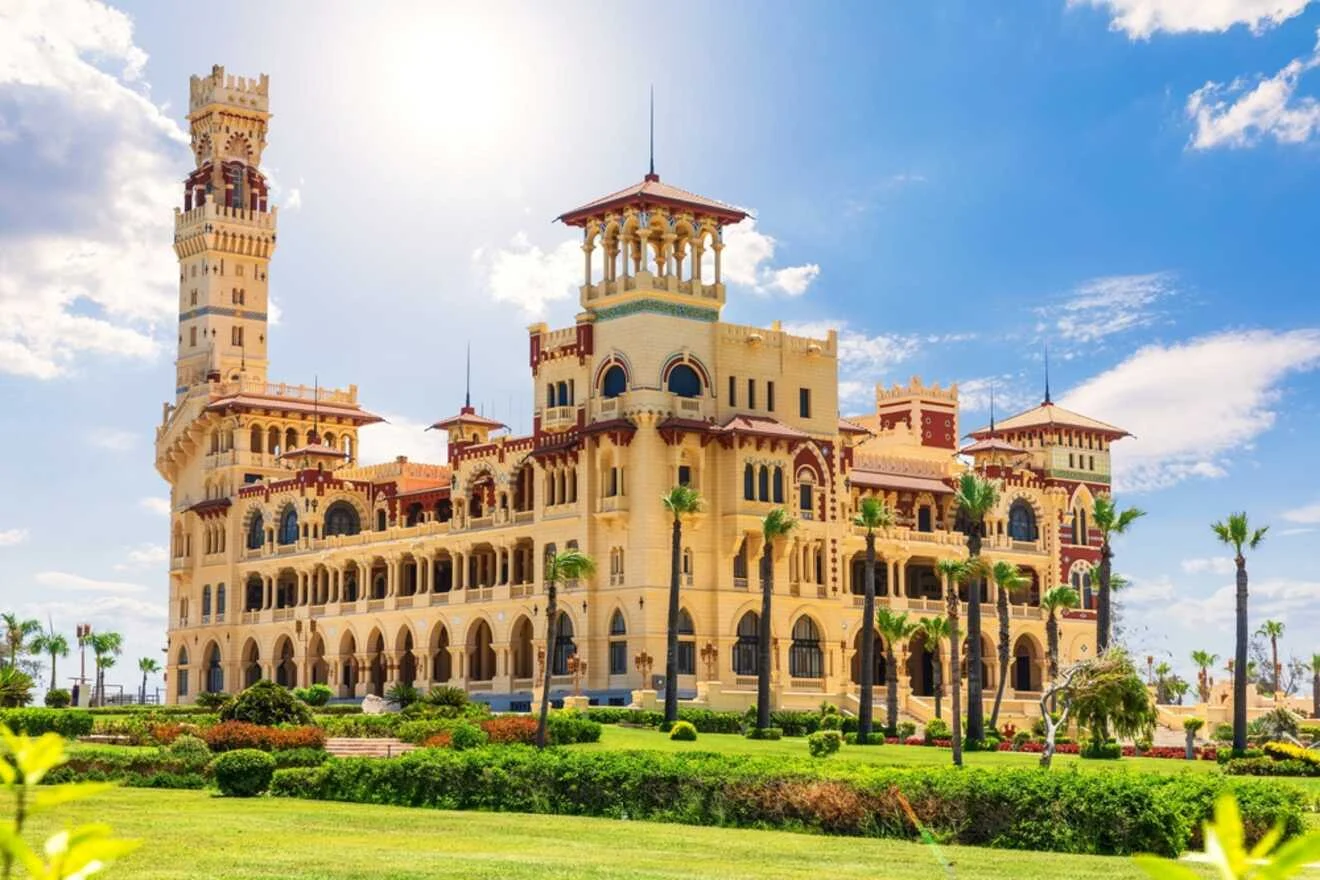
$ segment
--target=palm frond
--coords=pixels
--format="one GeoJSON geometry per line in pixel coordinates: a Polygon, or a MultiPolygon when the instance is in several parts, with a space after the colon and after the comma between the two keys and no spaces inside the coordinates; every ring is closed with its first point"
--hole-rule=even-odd
{"type": "Polygon", "coordinates": [[[1048,612],[1064,608],[1077,608],[1080,602],[1080,598],[1076,590],[1070,586],[1058,586],[1047,591],[1041,598],[1041,604],[1048,612]]]}
{"type": "Polygon", "coordinates": [[[661,497],[662,502],[667,510],[676,518],[700,512],[704,503],[700,494],[695,488],[685,485],[678,485],[673,487],[661,497]]]}
{"type": "Polygon", "coordinates": [[[577,549],[566,549],[555,554],[546,561],[545,579],[554,581],[571,580],[591,576],[596,571],[596,564],[593,557],[577,549]]]}
{"type": "Polygon", "coordinates": [[[763,536],[767,542],[771,543],[780,538],[787,536],[797,525],[797,521],[783,508],[774,508],[764,517],[762,525],[763,536]]]}
{"type": "Polygon", "coordinates": [[[893,513],[884,502],[873,496],[867,496],[862,499],[858,511],[852,521],[854,525],[869,531],[891,527],[895,522],[893,513]]]}
{"type": "Polygon", "coordinates": [[[999,489],[996,483],[972,472],[966,472],[960,478],[954,495],[955,505],[969,518],[975,522],[980,522],[990,513],[999,501],[999,489]]]}

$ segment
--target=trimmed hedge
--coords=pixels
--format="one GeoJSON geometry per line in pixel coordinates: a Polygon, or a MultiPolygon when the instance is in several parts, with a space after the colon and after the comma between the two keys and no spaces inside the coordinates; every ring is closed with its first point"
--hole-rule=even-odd
{"type": "Polygon", "coordinates": [[[267,751],[308,748],[323,749],[325,744],[325,732],[315,727],[297,727],[283,728],[269,727],[237,721],[226,721],[213,726],[202,732],[201,736],[214,753],[248,749],[267,751]]]}
{"type": "Polygon", "coordinates": [[[676,741],[696,741],[698,737],[698,732],[693,724],[689,722],[680,720],[676,722],[669,732],[669,739],[676,741]]]}
{"type": "Polygon", "coordinates": [[[807,737],[809,752],[812,757],[825,757],[838,752],[843,743],[843,735],[837,730],[823,730],[812,734],[807,737]]]}
{"type": "MultiPolygon", "coordinates": [[[[679,708],[678,720],[688,722],[700,733],[719,733],[742,734],[745,720],[742,712],[721,712],[705,709],[679,708]]],[[[663,712],[613,707],[595,707],[587,710],[584,714],[589,720],[602,724],[624,724],[659,728],[664,720],[663,712]]]]}
{"type": "Polygon", "coordinates": [[[1254,758],[1237,758],[1228,760],[1223,768],[1225,772],[1232,775],[1248,776],[1320,777],[1320,766],[1296,759],[1279,759],[1267,757],[1256,757],[1254,758]]]}
{"type": "Polygon", "coordinates": [[[169,749],[145,750],[130,750],[112,746],[94,747],[83,746],[70,755],[66,763],[50,771],[42,781],[47,784],[89,781],[96,782],[114,782],[130,787],[181,789],[201,789],[207,785],[207,768],[211,756],[205,752],[185,750],[178,752],[169,749]]]}
{"type": "Polygon", "coordinates": [[[894,768],[693,753],[545,751],[512,746],[461,751],[425,750],[392,759],[343,759],[314,768],[277,771],[270,791],[276,796],[422,807],[613,817],[729,827],[779,828],[845,835],[914,839],[918,837],[898,797],[900,793],[932,834],[951,843],[1074,853],[1123,854],[1146,852],[1174,856],[1199,843],[1200,822],[1210,817],[1216,795],[1229,790],[1237,796],[1250,841],[1257,840],[1279,820],[1290,835],[1302,830],[1301,793],[1271,784],[1207,774],[1053,773],[1030,769],[894,768]]]}
{"type": "Polygon", "coordinates": [[[41,708],[16,708],[0,710],[0,724],[6,726],[13,732],[36,736],[50,732],[57,733],[66,738],[74,738],[91,734],[93,727],[93,719],[92,714],[84,710],[41,708]]]}
{"type": "Polygon", "coordinates": [[[276,770],[276,761],[269,753],[253,749],[240,749],[220,755],[212,763],[212,771],[221,792],[226,797],[251,797],[264,793],[268,788],[276,770]]]}

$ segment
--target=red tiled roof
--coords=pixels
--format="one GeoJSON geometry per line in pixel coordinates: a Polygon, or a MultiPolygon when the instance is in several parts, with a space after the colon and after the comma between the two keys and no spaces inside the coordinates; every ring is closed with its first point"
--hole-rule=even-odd
{"type": "Polygon", "coordinates": [[[323,457],[341,460],[347,458],[347,454],[335,448],[318,443],[308,445],[283,452],[279,456],[280,460],[301,457],[323,457]]]}
{"type": "Polygon", "coordinates": [[[726,223],[737,223],[746,217],[747,213],[734,207],[661,182],[658,175],[648,174],[641,182],[600,198],[559,216],[557,220],[571,226],[583,226],[590,217],[600,216],[608,211],[631,206],[644,208],[650,205],[675,207],[689,209],[699,214],[710,214],[726,223]]]}
{"type": "Polygon", "coordinates": [[[356,407],[347,406],[323,402],[314,403],[309,400],[303,400],[241,393],[233,396],[222,398],[212,402],[205,408],[209,411],[221,411],[233,408],[248,410],[274,410],[310,414],[314,413],[348,419],[360,426],[384,421],[381,417],[356,407]]]}
{"type": "Polygon", "coordinates": [[[936,494],[951,494],[953,489],[937,478],[904,474],[897,474],[885,472],[852,470],[848,477],[852,485],[867,488],[897,489],[911,491],[924,491],[936,494]]]}
{"type": "Polygon", "coordinates": [[[504,423],[478,415],[472,407],[466,405],[458,415],[443,419],[431,425],[429,429],[445,430],[454,425],[465,425],[482,426],[494,429],[507,427],[504,423]]]}
{"type": "Polygon", "coordinates": [[[1017,454],[1024,454],[1026,450],[1009,442],[996,437],[990,437],[968,445],[959,451],[964,454],[998,451],[1017,454]]]}
{"type": "Polygon", "coordinates": [[[721,430],[708,421],[670,416],[656,425],[658,430],[678,430],[708,432],[721,430]]]}
{"type": "Polygon", "coordinates": [[[625,418],[615,418],[591,423],[580,429],[580,433],[585,434],[606,433],[616,431],[636,431],[636,425],[631,421],[625,418]]]}
{"type": "MultiPolygon", "coordinates": [[[[1051,402],[1046,402],[1039,406],[998,422],[994,429],[998,432],[1011,432],[1040,427],[1057,426],[1095,432],[1109,435],[1114,438],[1130,436],[1129,432],[1117,427],[1063,408],[1051,402]]],[[[969,433],[973,438],[982,439],[990,435],[991,430],[988,426],[969,433]]]]}
{"type": "Polygon", "coordinates": [[[231,503],[229,499],[225,498],[219,498],[205,500],[192,505],[189,510],[200,515],[212,512],[221,511],[230,507],[231,503]]]}
{"type": "Polygon", "coordinates": [[[772,417],[740,415],[733,417],[718,429],[722,432],[733,433],[744,433],[788,439],[806,439],[810,436],[804,432],[789,426],[772,417]]]}
{"type": "Polygon", "coordinates": [[[840,434],[871,434],[869,430],[859,425],[844,418],[840,418],[838,428],[840,434]]]}

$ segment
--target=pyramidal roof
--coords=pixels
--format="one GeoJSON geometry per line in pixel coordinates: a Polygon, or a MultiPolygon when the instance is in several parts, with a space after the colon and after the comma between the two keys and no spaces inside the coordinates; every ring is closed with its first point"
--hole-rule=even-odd
{"type": "Polygon", "coordinates": [[[995,423],[993,430],[988,426],[971,432],[969,436],[978,439],[983,439],[999,433],[1012,432],[1034,428],[1054,426],[1092,431],[1107,434],[1115,438],[1131,435],[1128,431],[1098,420],[1070,411],[1048,400],[1039,406],[995,423]]]}
{"type": "Polygon", "coordinates": [[[595,200],[559,216],[557,220],[571,226],[583,226],[590,219],[611,211],[631,207],[642,209],[661,206],[701,214],[712,215],[723,222],[736,223],[747,217],[747,212],[727,204],[698,195],[678,187],[661,182],[659,175],[651,173],[645,176],[641,182],[595,200]]]}

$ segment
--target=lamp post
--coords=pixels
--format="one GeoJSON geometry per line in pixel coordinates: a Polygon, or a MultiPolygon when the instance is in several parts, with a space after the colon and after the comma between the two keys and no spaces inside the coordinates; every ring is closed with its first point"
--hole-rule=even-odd
{"type": "Polygon", "coordinates": [[[711,642],[707,642],[700,651],[700,656],[703,662],[706,666],[706,681],[714,680],[715,676],[715,668],[719,652],[717,646],[711,642]]]}
{"type": "MultiPolygon", "coordinates": [[[[80,651],[79,699],[82,700],[85,693],[86,684],[85,665],[85,650],[88,642],[92,634],[92,628],[90,624],[78,624],[76,627],[76,637],[80,651]]],[[[89,699],[86,705],[90,705],[89,699]]]]}
{"type": "Polygon", "coordinates": [[[634,656],[634,661],[635,667],[640,674],[642,679],[643,689],[649,689],[650,676],[654,661],[652,657],[644,651],[634,656]]]}
{"type": "Polygon", "coordinates": [[[581,696],[581,688],[580,690],[581,677],[586,674],[588,662],[586,659],[582,658],[575,652],[568,657],[566,663],[566,667],[573,680],[574,696],[581,696]]]}

